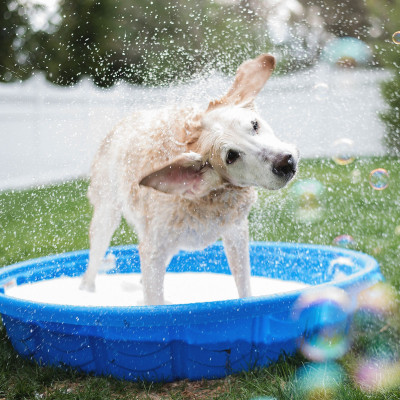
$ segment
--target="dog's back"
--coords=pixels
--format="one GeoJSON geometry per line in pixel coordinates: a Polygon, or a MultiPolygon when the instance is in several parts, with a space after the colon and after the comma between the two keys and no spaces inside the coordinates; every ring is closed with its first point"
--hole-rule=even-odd
{"type": "Polygon", "coordinates": [[[270,76],[275,66],[275,60],[271,55],[263,54],[255,59],[247,61],[240,66],[230,90],[221,99],[211,102],[205,110],[193,108],[156,110],[139,112],[121,122],[104,140],[93,164],[90,188],[88,194],[94,209],[90,230],[90,254],[89,265],[82,282],[82,288],[94,290],[96,273],[102,261],[114,231],[118,226],[122,216],[135,227],[139,238],[139,249],[145,304],[160,304],[164,303],[163,284],[165,270],[172,256],[182,249],[201,249],[222,237],[229,265],[235,280],[240,298],[251,295],[250,284],[250,266],[248,250],[248,213],[256,198],[254,186],[260,186],[272,190],[280,189],[294,177],[299,156],[297,149],[292,145],[280,141],[266,122],[257,114],[253,101],[270,76]]]}
{"type": "Polygon", "coordinates": [[[142,177],[166,164],[190,147],[190,143],[185,142],[188,127],[186,122],[196,115],[197,110],[193,108],[177,109],[167,108],[162,110],[137,112],[122,121],[103,141],[95,157],[91,172],[91,179],[88,196],[93,206],[98,207],[100,203],[112,204],[125,219],[136,228],[139,238],[144,234],[145,226],[152,227],[152,236],[164,241],[165,231],[169,232],[167,236],[171,242],[183,249],[193,249],[204,248],[220,237],[225,225],[232,224],[246,217],[256,197],[254,188],[240,188],[229,185],[222,185],[201,198],[190,198],[163,193],[139,184],[142,177]]]}

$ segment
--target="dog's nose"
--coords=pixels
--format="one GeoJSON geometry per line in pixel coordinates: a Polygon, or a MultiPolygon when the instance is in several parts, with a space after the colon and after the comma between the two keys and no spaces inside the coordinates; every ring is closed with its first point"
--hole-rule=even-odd
{"type": "Polygon", "coordinates": [[[277,156],[272,166],[272,172],[276,175],[282,177],[293,175],[296,171],[296,162],[292,155],[292,154],[287,153],[277,156]]]}

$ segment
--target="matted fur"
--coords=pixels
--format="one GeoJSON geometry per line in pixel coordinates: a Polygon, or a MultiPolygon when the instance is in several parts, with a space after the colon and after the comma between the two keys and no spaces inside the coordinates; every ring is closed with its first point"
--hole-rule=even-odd
{"type": "Polygon", "coordinates": [[[174,254],[183,249],[189,250],[202,249],[222,237],[229,263],[240,297],[250,296],[250,271],[248,249],[248,214],[256,198],[255,185],[274,190],[284,186],[294,175],[299,154],[293,146],[280,142],[273,134],[269,126],[256,113],[253,102],[255,97],[262,88],[274,69],[275,61],[271,55],[262,55],[256,59],[247,61],[239,67],[234,83],[226,95],[211,103],[206,111],[195,107],[173,108],[138,112],[122,121],[103,141],[93,163],[88,197],[95,208],[90,228],[90,261],[82,282],[82,289],[95,290],[95,277],[113,234],[123,216],[136,229],[139,239],[139,248],[145,304],[164,304],[163,283],[166,266],[174,254]],[[233,148],[238,153],[238,160],[232,163],[227,161],[228,154],[233,148]],[[286,162],[290,155],[290,169],[286,162]],[[277,174],[277,165],[281,168],[277,174]]]}

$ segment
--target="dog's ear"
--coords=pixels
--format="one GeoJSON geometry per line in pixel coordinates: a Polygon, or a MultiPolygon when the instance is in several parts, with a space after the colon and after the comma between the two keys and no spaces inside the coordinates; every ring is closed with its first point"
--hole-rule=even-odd
{"type": "Polygon", "coordinates": [[[275,68],[276,62],[274,57],[269,54],[263,54],[258,57],[247,61],[240,65],[237,71],[234,82],[227,94],[218,100],[210,102],[208,109],[208,111],[222,105],[237,104],[251,104],[252,102],[263,87],[275,68]]]}
{"type": "Polygon", "coordinates": [[[195,196],[201,194],[204,190],[204,185],[205,183],[203,177],[205,171],[209,168],[207,164],[204,163],[200,154],[193,152],[183,153],[167,165],[156,171],[149,174],[140,181],[140,185],[154,188],[165,193],[195,196]]]}

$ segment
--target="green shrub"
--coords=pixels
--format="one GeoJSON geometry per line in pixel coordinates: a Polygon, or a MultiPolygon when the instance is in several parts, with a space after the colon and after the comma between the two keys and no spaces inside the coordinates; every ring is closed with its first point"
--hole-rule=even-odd
{"type": "Polygon", "coordinates": [[[381,113],[380,114],[380,119],[384,122],[386,129],[384,140],[385,145],[390,153],[396,155],[400,155],[400,74],[397,74],[393,79],[382,84],[382,94],[388,106],[387,110],[381,113]]]}

